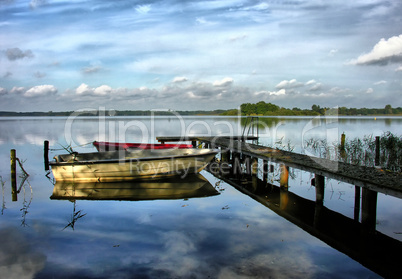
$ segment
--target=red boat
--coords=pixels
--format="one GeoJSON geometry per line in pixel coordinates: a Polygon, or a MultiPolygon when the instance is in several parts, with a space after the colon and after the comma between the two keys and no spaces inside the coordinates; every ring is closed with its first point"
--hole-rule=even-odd
{"type": "Polygon", "coordinates": [[[190,148],[194,147],[190,144],[163,144],[151,143],[153,144],[147,143],[126,143],[106,142],[102,142],[94,141],[93,144],[99,152],[100,151],[111,151],[124,149],[126,150],[130,148],[143,149],[169,149],[174,148],[179,149],[190,148]]]}

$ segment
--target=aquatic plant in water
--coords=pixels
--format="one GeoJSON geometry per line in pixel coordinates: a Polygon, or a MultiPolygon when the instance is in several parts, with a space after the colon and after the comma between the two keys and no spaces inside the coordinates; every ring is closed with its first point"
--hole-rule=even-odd
{"type": "MultiPolygon", "coordinates": [[[[343,146],[336,141],[331,147],[326,140],[314,139],[308,139],[305,143],[305,148],[318,157],[330,159],[352,164],[357,165],[372,167],[376,166],[376,138],[371,135],[367,135],[362,138],[355,138],[350,140],[346,140],[343,146]]],[[[402,136],[395,135],[390,132],[386,132],[380,137],[379,144],[379,148],[380,152],[377,164],[384,169],[396,172],[401,172],[402,168],[402,136]]]]}
{"type": "Polygon", "coordinates": [[[385,168],[394,171],[400,172],[402,168],[402,136],[399,137],[387,131],[380,139],[380,159],[385,168]]]}

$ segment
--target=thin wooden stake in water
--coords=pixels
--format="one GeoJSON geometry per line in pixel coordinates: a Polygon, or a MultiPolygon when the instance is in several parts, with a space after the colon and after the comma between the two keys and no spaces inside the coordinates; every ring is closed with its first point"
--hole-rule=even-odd
{"type": "Polygon", "coordinates": [[[345,149],[345,143],[346,135],[343,133],[342,132],[341,139],[341,146],[340,148],[343,152],[345,149]]]}
{"type": "Polygon", "coordinates": [[[17,188],[16,169],[16,151],[15,149],[11,149],[10,151],[10,155],[11,173],[11,181],[12,197],[12,201],[17,201],[17,188]]]}
{"type": "Polygon", "coordinates": [[[45,140],[47,141],[44,141],[44,159],[45,171],[48,171],[49,169],[49,161],[48,157],[49,145],[49,141],[45,140]]]}

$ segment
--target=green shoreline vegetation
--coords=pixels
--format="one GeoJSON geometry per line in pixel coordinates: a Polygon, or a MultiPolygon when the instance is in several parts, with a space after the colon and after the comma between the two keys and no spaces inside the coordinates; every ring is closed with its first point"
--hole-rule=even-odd
{"type": "Polygon", "coordinates": [[[22,112],[0,111],[0,117],[4,117],[33,116],[37,117],[44,116],[69,116],[73,115],[80,116],[97,116],[101,115],[114,116],[149,116],[153,115],[160,116],[170,116],[174,114],[185,116],[207,115],[216,116],[220,115],[225,116],[236,116],[240,115],[245,116],[311,116],[326,115],[330,112],[331,115],[349,116],[367,116],[371,115],[376,116],[402,116],[402,107],[392,108],[392,106],[388,104],[383,108],[350,108],[342,107],[336,108],[320,107],[319,105],[313,104],[311,109],[302,109],[295,107],[291,109],[277,106],[277,105],[261,101],[255,104],[249,103],[241,104],[240,109],[235,109],[223,110],[221,109],[209,111],[198,110],[192,111],[180,111],[168,110],[164,111],[136,110],[108,110],[104,111],[98,110],[52,112],[54,111],[42,112],[22,112]]]}

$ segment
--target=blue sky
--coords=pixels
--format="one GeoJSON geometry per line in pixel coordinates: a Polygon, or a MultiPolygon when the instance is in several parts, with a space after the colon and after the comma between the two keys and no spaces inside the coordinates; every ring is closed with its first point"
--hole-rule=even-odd
{"type": "Polygon", "coordinates": [[[241,103],[264,101],[287,107],[311,108],[312,104],[330,107],[340,106],[355,107],[383,107],[387,104],[397,107],[402,105],[402,0],[366,0],[344,1],[303,0],[287,1],[182,1],[166,0],[162,1],[38,0],[27,1],[11,0],[0,0],[0,111],[57,111],[104,107],[108,109],[124,110],[151,109],[204,110],[237,108],[241,103]]]}

